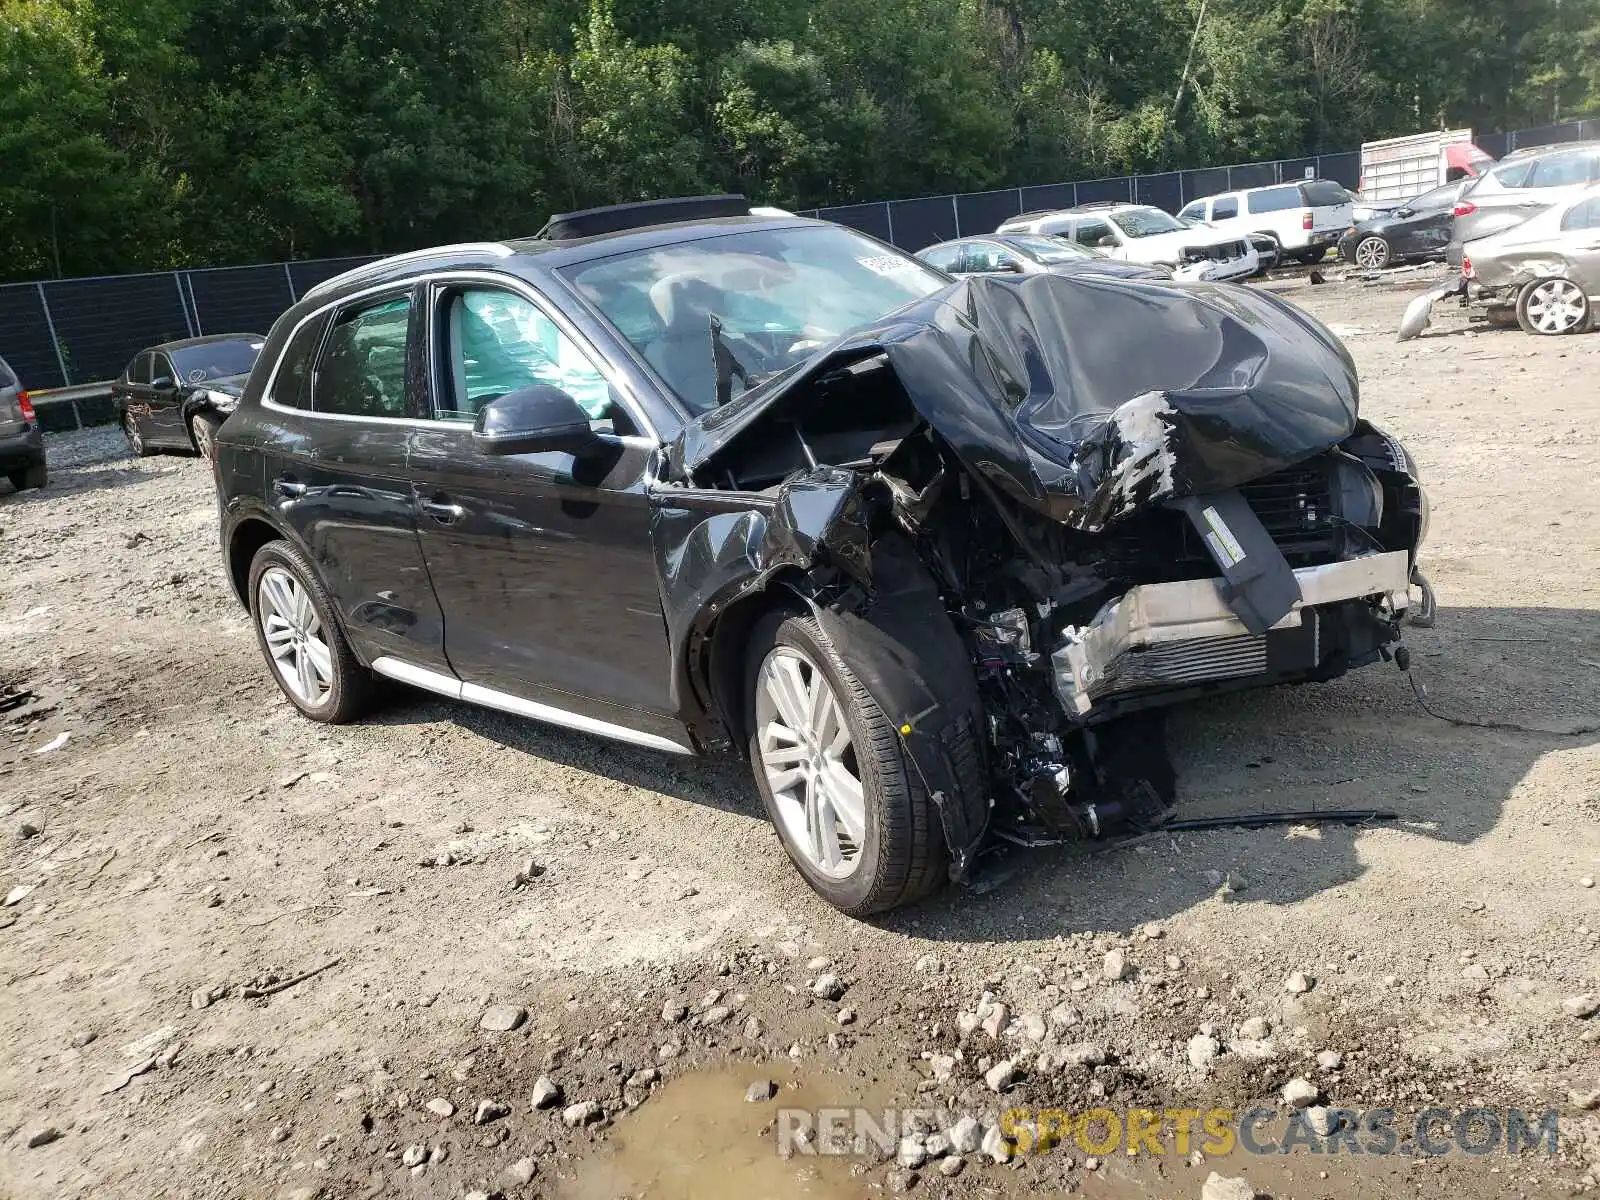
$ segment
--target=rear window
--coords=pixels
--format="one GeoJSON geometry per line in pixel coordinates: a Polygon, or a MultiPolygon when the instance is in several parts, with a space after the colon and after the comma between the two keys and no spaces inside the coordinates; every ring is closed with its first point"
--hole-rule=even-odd
{"type": "Polygon", "coordinates": [[[0,359],[0,388],[7,388],[17,386],[17,378],[3,359],[0,359]]]}
{"type": "Polygon", "coordinates": [[[1292,185],[1266,189],[1248,194],[1246,198],[1247,210],[1253,214],[1280,211],[1301,207],[1303,202],[1299,185],[1292,185]]]}
{"type": "Polygon", "coordinates": [[[1330,181],[1320,180],[1312,180],[1300,185],[1300,189],[1307,205],[1316,207],[1329,206],[1340,206],[1349,202],[1348,194],[1343,187],[1330,181]]]}

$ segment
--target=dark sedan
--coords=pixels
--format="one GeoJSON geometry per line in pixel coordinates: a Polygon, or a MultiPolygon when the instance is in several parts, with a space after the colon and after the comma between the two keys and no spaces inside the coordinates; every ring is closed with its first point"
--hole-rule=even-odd
{"type": "Polygon", "coordinates": [[[1453,207],[1463,185],[1459,180],[1422,193],[1391,211],[1358,223],[1344,234],[1339,243],[1340,258],[1364,270],[1378,270],[1401,262],[1443,258],[1450,239],[1453,207]]]}
{"type": "Polygon", "coordinates": [[[134,453],[144,455],[159,449],[187,450],[211,458],[217,430],[236,405],[250,371],[266,340],[260,334],[234,333],[169,342],[140,352],[113,383],[113,394],[123,431],[134,453]]]}

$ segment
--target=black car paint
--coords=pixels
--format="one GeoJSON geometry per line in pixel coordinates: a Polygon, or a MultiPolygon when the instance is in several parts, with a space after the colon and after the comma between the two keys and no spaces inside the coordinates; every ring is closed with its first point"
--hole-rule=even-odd
{"type": "Polygon", "coordinates": [[[190,420],[196,412],[209,412],[224,420],[232,410],[232,403],[218,403],[218,394],[234,401],[242,394],[247,375],[240,375],[194,380],[179,378],[171,355],[187,348],[234,341],[264,342],[262,335],[244,333],[215,335],[166,343],[141,351],[112,383],[112,397],[121,421],[133,420],[146,447],[197,451],[191,430],[190,420]],[[151,356],[148,381],[134,381],[130,377],[146,355],[151,356]]]}
{"type": "Polygon", "coordinates": [[[743,433],[803,395],[811,382],[866,356],[883,353],[915,408],[974,472],[1023,505],[1089,533],[1141,505],[1234,487],[1334,445],[1354,430],[1358,391],[1353,363],[1342,343],[1318,323],[1271,293],[1216,285],[1172,286],[1083,273],[1075,276],[969,277],[821,350],[802,371],[747,395],[691,425],[669,450],[670,477],[695,483],[743,433]]]}
{"type": "MultiPolygon", "coordinates": [[[[1134,507],[1223,487],[1336,444],[1355,427],[1355,374],[1341,342],[1299,311],[1269,295],[1211,288],[1180,289],[1101,277],[965,280],[834,344],[799,371],[695,422],[642,358],[565,283],[559,268],[594,258],[743,229],[804,225],[799,219],[727,218],[564,242],[510,242],[508,254],[464,247],[374,269],[301,299],[276,325],[218,446],[222,546],[240,602],[252,549],[275,535],[299,542],[322,573],[358,659],[387,657],[708,751],[738,744],[742,685],[731,663],[755,606],[745,602],[774,589],[801,607],[871,586],[876,547],[867,543],[858,473],[824,466],[763,492],[727,490],[700,477],[710,462],[827,372],[885,355],[916,408],[978,476],[1024,504],[1089,531],[1134,507]],[[342,419],[279,408],[264,401],[269,376],[296,326],[351,299],[424,283],[487,279],[527,287],[556,312],[609,375],[643,434],[599,439],[584,453],[487,456],[472,448],[468,426],[431,420],[426,326],[414,325],[408,355],[408,415],[402,419],[342,419]],[[1128,401],[1161,391],[1158,444],[1132,436],[1128,401]],[[1086,347],[1093,330],[1149,328],[1086,347]],[[1149,484],[1170,467],[1166,489],[1149,484]]],[[[427,304],[415,306],[413,321],[433,320],[427,304]]]]}
{"type": "Polygon", "coordinates": [[[1375,235],[1383,238],[1389,245],[1391,262],[1443,257],[1450,239],[1455,188],[1448,188],[1448,201],[1435,201],[1419,206],[1414,202],[1357,224],[1340,237],[1339,248],[1341,259],[1354,262],[1354,249],[1364,238],[1375,235]]]}

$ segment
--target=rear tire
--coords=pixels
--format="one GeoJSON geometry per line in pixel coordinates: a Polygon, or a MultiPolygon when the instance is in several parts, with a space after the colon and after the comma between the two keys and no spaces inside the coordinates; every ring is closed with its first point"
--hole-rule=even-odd
{"type": "Polygon", "coordinates": [[[1294,253],[1293,258],[1303,265],[1313,265],[1322,261],[1327,254],[1327,246],[1304,249],[1294,253]]]}
{"type": "Polygon", "coordinates": [[[907,762],[897,730],[810,615],[776,611],[758,622],[750,636],[745,692],[751,766],[764,804],[786,852],[811,888],[840,911],[859,917],[883,912],[925,897],[946,878],[947,853],[938,809],[907,762]],[[837,717],[808,721],[809,714],[827,710],[830,700],[843,724],[836,728],[837,717]],[[826,688],[827,697],[818,699],[817,687],[826,688]]]}
{"type": "Polygon", "coordinates": [[[317,574],[296,546],[280,538],[262,546],[251,561],[248,595],[251,620],[270,673],[288,700],[307,718],[334,725],[349,722],[370,709],[378,691],[374,676],[357,660],[335,616],[334,607],[317,574]]]}
{"type": "Polygon", "coordinates": [[[1516,306],[1517,321],[1525,333],[1540,336],[1557,336],[1584,332],[1589,328],[1592,318],[1591,306],[1582,288],[1571,280],[1557,276],[1528,282],[1519,293],[1516,306]]]}
{"type": "Polygon", "coordinates": [[[46,488],[48,481],[47,465],[43,462],[39,462],[21,471],[9,473],[8,477],[16,491],[20,491],[46,488]]]}
{"type": "Polygon", "coordinates": [[[145,457],[151,454],[150,448],[146,445],[143,436],[138,427],[137,421],[132,414],[124,410],[121,422],[123,432],[131,450],[138,457],[145,457]]]}

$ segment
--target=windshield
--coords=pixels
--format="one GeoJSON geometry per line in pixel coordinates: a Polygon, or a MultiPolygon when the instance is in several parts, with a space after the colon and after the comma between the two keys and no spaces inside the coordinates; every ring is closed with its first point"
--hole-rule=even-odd
{"type": "Polygon", "coordinates": [[[1130,239],[1179,231],[1184,227],[1175,218],[1163,211],[1151,208],[1127,209],[1107,215],[1130,239]]]}
{"type": "Polygon", "coordinates": [[[1007,243],[1039,262],[1047,265],[1105,258],[1103,254],[1084,246],[1046,237],[1012,236],[1007,238],[1007,243]]]}
{"type": "Polygon", "coordinates": [[[177,350],[171,353],[174,368],[183,382],[196,383],[248,373],[264,343],[258,337],[244,340],[212,342],[177,350]]]}
{"type": "Polygon", "coordinates": [[[949,285],[948,280],[921,263],[854,232],[838,226],[816,225],[733,233],[632,252],[564,268],[561,273],[633,345],[693,412],[705,412],[717,404],[719,376],[730,398],[800,364],[833,339],[949,285]],[[720,347],[713,342],[712,318],[718,323],[720,347]]]}

